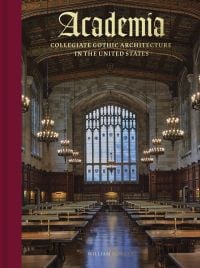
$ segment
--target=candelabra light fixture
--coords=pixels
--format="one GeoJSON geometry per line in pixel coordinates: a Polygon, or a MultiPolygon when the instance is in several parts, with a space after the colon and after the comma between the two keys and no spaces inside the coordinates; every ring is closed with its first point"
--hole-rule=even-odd
{"type": "Polygon", "coordinates": [[[22,107],[22,113],[24,113],[28,111],[29,109],[30,104],[30,100],[27,96],[26,97],[23,93],[21,97],[22,107]]]}
{"type": "Polygon", "coordinates": [[[110,159],[108,161],[106,166],[107,170],[108,170],[112,173],[115,169],[116,171],[117,165],[115,162],[115,161],[112,160],[112,151],[110,154],[110,159]]]}
{"type": "MultiPolygon", "coordinates": [[[[50,143],[58,141],[59,134],[54,129],[54,124],[55,124],[54,120],[51,119],[50,114],[50,109],[48,100],[49,94],[49,90],[48,71],[48,59],[47,57],[46,66],[46,103],[44,109],[44,117],[41,121],[42,131],[40,131],[36,134],[38,141],[46,143],[47,145],[47,147],[50,143]]],[[[47,19],[48,17],[48,0],[47,2],[47,19]]],[[[48,22],[47,20],[47,24],[48,26],[48,22]]]]}
{"type": "MultiPolygon", "coordinates": [[[[170,116],[166,119],[167,127],[167,129],[162,131],[162,135],[164,140],[170,141],[172,145],[172,150],[174,150],[174,145],[176,141],[183,139],[184,135],[184,131],[183,130],[179,128],[179,122],[180,122],[179,118],[175,116],[174,106],[174,102],[173,100],[171,107],[171,112],[170,116]]],[[[170,29],[172,32],[172,0],[170,0],[170,29]]],[[[171,47],[171,57],[172,55],[172,45],[171,47]]]]}
{"type": "Polygon", "coordinates": [[[156,161],[158,160],[158,156],[163,155],[165,151],[164,147],[161,146],[162,139],[158,138],[157,116],[157,94],[156,79],[155,81],[155,138],[152,139],[152,145],[153,145],[149,150],[150,155],[154,155],[156,157],[156,161]]]}
{"type": "Polygon", "coordinates": [[[67,160],[67,157],[71,156],[73,154],[73,150],[69,148],[70,141],[66,138],[66,129],[64,129],[64,139],[60,141],[60,147],[61,145],[60,149],[57,150],[58,156],[60,156],[64,158],[65,164],[67,160]]]}
{"type": "Polygon", "coordinates": [[[76,166],[82,164],[82,161],[80,157],[79,158],[79,153],[78,151],[74,151],[73,149],[71,156],[68,160],[68,163],[72,165],[73,179],[73,184],[74,182],[75,176],[76,166]]]}
{"type": "Polygon", "coordinates": [[[192,102],[192,108],[195,110],[199,110],[200,112],[200,91],[195,94],[193,94],[191,98],[192,102]]]}
{"type": "Polygon", "coordinates": [[[162,132],[163,138],[165,140],[171,141],[172,147],[173,151],[174,149],[174,145],[176,141],[183,139],[184,135],[184,131],[180,128],[179,127],[180,120],[179,117],[176,116],[174,110],[174,105],[172,105],[171,109],[171,113],[169,117],[169,118],[166,119],[167,127],[167,129],[162,132]]]}
{"type": "Polygon", "coordinates": [[[159,155],[163,155],[165,151],[164,147],[161,146],[162,139],[161,141],[161,139],[157,137],[157,134],[155,139],[154,137],[152,140],[153,148],[152,146],[149,150],[150,155],[155,155],[156,157],[157,159],[159,155]]]}
{"type": "Polygon", "coordinates": [[[152,163],[153,163],[154,159],[151,157],[149,149],[147,149],[143,151],[143,157],[141,158],[141,162],[146,164],[147,166],[152,163]]]}
{"type": "MultiPolygon", "coordinates": [[[[198,91],[194,94],[193,94],[191,98],[192,106],[193,109],[196,110],[200,111],[200,91],[198,91]]],[[[200,84],[200,76],[199,74],[198,80],[198,84],[200,84]]]]}
{"type": "Polygon", "coordinates": [[[141,159],[140,159],[143,164],[144,162],[147,166],[148,167],[152,162],[153,164],[154,159],[150,156],[149,147],[148,149],[149,134],[148,119],[148,114],[147,110],[148,112],[147,99],[147,95],[146,98],[146,148],[143,152],[143,155],[141,159]]]}
{"type": "Polygon", "coordinates": [[[72,151],[71,157],[72,155],[71,159],[70,157],[68,161],[70,165],[71,164],[75,166],[76,165],[78,165],[82,163],[81,157],[80,159],[79,155],[79,152],[77,151],[72,151]]]}
{"type": "MultiPolygon", "coordinates": [[[[80,165],[82,163],[82,159],[79,157],[79,153],[78,151],[74,149],[74,142],[75,140],[74,133],[75,135],[74,130],[74,117],[72,114],[72,141],[73,147],[71,148],[73,148],[71,156],[68,161],[70,165],[71,164],[73,167],[73,174],[74,172],[74,168],[76,165],[80,165]]],[[[74,93],[73,91],[74,95],[73,106],[75,107],[76,92],[75,91],[75,79],[74,82],[74,93]]]]}
{"type": "Polygon", "coordinates": [[[53,142],[59,141],[58,140],[59,135],[58,132],[54,131],[54,124],[55,124],[54,120],[51,119],[50,115],[50,111],[48,101],[46,103],[45,113],[44,117],[41,121],[42,131],[37,132],[36,136],[37,136],[38,141],[46,143],[48,145],[53,142]]]}
{"type": "Polygon", "coordinates": [[[26,91],[27,83],[27,79],[26,75],[27,77],[24,66],[23,64],[22,75],[23,79],[22,88],[21,103],[21,105],[22,113],[26,113],[29,109],[30,103],[30,98],[26,96],[25,91],[26,91]]]}
{"type": "Polygon", "coordinates": [[[156,157],[156,164],[158,160],[158,158],[159,156],[164,154],[165,152],[164,146],[163,148],[161,145],[162,140],[161,139],[157,137],[157,133],[156,135],[156,138],[153,138],[152,141],[153,146],[149,149],[150,156],[151,155],[152,155],[156,157]]]}
{"type": "Polygon", "coordinates": [[[64,158],[65,164],[67,161],[67,157],[72,156],[73,151],[70,147],[69,149],[70,140],[68,139],[67,138],[67,134],[66,136],[67,130],[67,116],[66,101],[67,103],[66,95],[66,91],[64,88],[64,130],[63,128],[64,135],[64,139],[60,141],[60,147],[57,151],[59,157],[60,156],[64,158]]]}

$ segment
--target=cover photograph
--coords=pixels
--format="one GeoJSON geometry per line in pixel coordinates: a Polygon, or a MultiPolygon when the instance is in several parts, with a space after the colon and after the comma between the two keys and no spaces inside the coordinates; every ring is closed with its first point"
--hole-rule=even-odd
{"type": "Polygon", "coordinates": [[[20,5],[21,39],[20,66],[16,67],[16,73],[20,72],[20,113],[21,126],[19,130],[21,143],[19,148],[21,156],[19,167],[20,199],[20,264],[22,268],[142,268],[165,267],[199,267],[200,261],[200,11],[200,0],[134,0],[112,1],[78,0],[23,0],[20,5]]]}

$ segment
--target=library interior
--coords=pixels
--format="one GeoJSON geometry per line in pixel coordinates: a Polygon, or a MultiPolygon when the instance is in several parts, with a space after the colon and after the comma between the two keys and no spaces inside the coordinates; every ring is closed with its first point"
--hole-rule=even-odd
{"type": "Polygon", "coordinates": [[[139,0],[107,1],[85,0],[68,1],[64,0],[22,0],[22,7],[22,144],[21,148],[22,174],[21,256],[23,268],[67,267],[76,268],[107,268],[200,267],[200,15],[200,0],[139,0]]]}

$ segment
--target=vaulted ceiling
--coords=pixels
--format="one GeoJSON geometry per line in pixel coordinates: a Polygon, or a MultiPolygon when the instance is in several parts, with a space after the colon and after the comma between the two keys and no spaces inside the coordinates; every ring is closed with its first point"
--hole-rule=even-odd
{"type": "Polygon", "coordinates": [[[142,0],[138,1],[134,0],[130,1],[124,0],[123,2],[115,1],[87,1],[83,0],[69,1],[60,0],[56,1],[48,1],[48,10],[47,7],[47,1],[29,0],[23,0],[23,15],[22,19],[23,33],[23,41],[27,50],[29,73],[31,73],[36,67],[44,78],[46,75],[46,63],[48,59],[49,80],[52,86],[56,85],[67,80],[79,78],[97,77],[107,73],[111,67],[113,75],[152,80],[156,79],[169,85],[174,86],[183,67],[187,68],[189,72],[192,72],[192,53],[193,47],[200,34],[200,2],[196,0],[187,0],[166,1],[156,0],[148,1],[142,0]],[[93,15],[95,10],[95,15],[104,18],[108,17],[110,11],[115,11],[119,17],[146,17],[148,12],[152,11],[153,15],[161,17],[165,19],[166,35],[162,38],[122,38],[99,38],[98,42],[161,42],[172,43],[172,49],[150,49],[150,55],[146,57],[74,57],[74,49],[53,49],[49,47],[50,42],[97,42],[95,38],[70,38],[70,40],[65,38],[57,38],[62,29],[58,21],[58,17],[61,12],[73,10],[79,11],[80,18],[93,15]]]}

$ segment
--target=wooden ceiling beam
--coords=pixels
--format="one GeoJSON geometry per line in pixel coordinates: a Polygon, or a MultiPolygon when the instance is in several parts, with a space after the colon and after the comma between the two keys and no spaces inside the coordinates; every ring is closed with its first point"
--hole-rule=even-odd
{"type": "MultiPolygon", "coordinates": [[[[170,5],[169,1],[151,0],[153,1],[145,0],[123,0],[122,2],[116,1],[105,1],[87,0],[76,0],[75,3],[72,1],[58,0],[56,1],[50,1],[48,7],[49,13],[57,13],[62,12],[68,10],[74,10],[88,8],[93,7],[93,8],[97,7],[112,6],[112,5],[116,6],[120,6],[132,8],[137,8],[145,10],[152,10],[165,12],[170,13],[170,5]]],[[[178,0],[176,1],[172,1],[171,8],[171,13],[182,14],[187,15],[200,20],[200,3],[194,0],[189,1],[185,0],[178,0]]],[[[45,14],[47,12],[47,8],[46,1],[34,1],[29,2],[23,2],[22,7],[22,19],[25,19],[34,16],[45,14]]]]}
{"type": "Polygon", "coordinates": [[[179,26],[181,22],[182,18],[181,16],[177,16],[174,21],[173,26],[172,24],[171,35],[171,43],[174,43],[174,39],[178,31],[179,26]]]}
{"type": "Polygon", "coordinates": [[[166,62],[166,57],[162,56],[161,56],[157,67],[157,71],[158,71],[162,70],[166,62]]]}
{"type": "Polygon", "coordinates": [[[191,45],[194,45],[198,39],[200,35],[200,20],[196,25],[196,26],[192,34],[191,33],[190,41],[191,45]]]}
{"type": "Polygon", "coordinates": [[[47,26],[48,28],[47,21],[45,20],[38,20],[38,23],[42,31],[42,33],[44,37],[44,40],[45,38],[46,42],[49,42],[50,38],[49,28],[48,30],[47,26]]]}
{"type": "Polygon", "coordinates": [[[145,71],[147,65],[147,61],[148,62],[146,57],[142,57],[144,58],[141,58],[141,69],[142,67],[145,71]]]}
{"type": "MultiPolygon", "coordinates": [[[[119,76],[131,78],[135,79],[148,80],[154,81],[156,76],[156,80],[163,83],[167,84],[171,82],[177,81],[177,76],[163,73],[155,72],[151,72],[147,70],[143,71],[144,70],[133,70],[122,68],[117,68],[115,67],[112,71],[111,75],[115,76],[119,76]]],[[[105,68],[95,68],[91,69],[77,70],[73,72],[68,72],[63,74],[51,75],[49,76],[49,80],[52,86],[53,85],[57,85],[63,82],[72,80],[77,79],[87,79],[97,77],[99,77],[103,75],[109,75],[108,70],[105,68]]]]}

